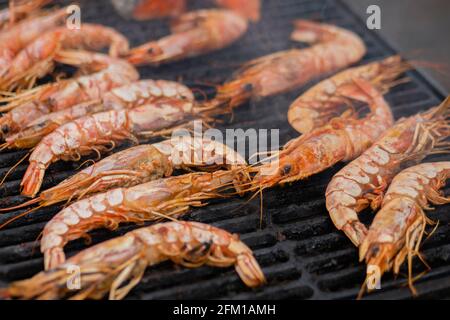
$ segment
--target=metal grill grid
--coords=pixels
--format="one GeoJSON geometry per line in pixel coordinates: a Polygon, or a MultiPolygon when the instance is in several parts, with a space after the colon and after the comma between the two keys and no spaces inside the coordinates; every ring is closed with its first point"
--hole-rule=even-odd
{"type": "MultiPolygon", "coordinates": [[[[259,201],[247,202],[246,198],[236,198],[231,201],[212,201],[209,206],[192,210],[185,218],[208,223],[241,234],[241,239],[252,248],[268,280],[268,285],[257,289],[248,289],[241,282],[232,268],[226,269],[203,267],[192,270],[166,263],[148,269],[141,283],[128,295],[127,299],[197,299],[206,298],[229,299],[280,299],[285,298],[308,299],[342,299],[355,297],[364,278],[364,265],[358,262],[357,251],[345,237],[333,227],[325,208],[324,194],[327,182],[343,165],[338,165],[305,181],[266,191],[264,195],[264,224],[260,229],[259,214],[259,201]]],[[[291,21],[297,18],[315,19],[335,24],[355,31],[363,38],[368,48],[368,53],[360,64],[387,57],[395,52],[376,34],[368,31],[362,22],[340,2],[319,0],[264,0],[262,22],[251,26],[249,32],[237,43],[222,51],[156,68],[140,67],[141,77],[180,80],[191,85],[201,82],[220,83],[229,77],[239,64],[262,55],[300,45],[289,42],[289,35],[292,29],[291,21]]],[[[47,221],[61,209],[59,205],[36,212],[9,225],[7,229],[0,231],[0,285],[31,276],[42,270],[42,258],[35,240],[47,221]]],[[[440,227],[423,245],[423,255],[433,269],[416,283],[421,298],[442,298],[450,295],[450,232],[448,206],[441,206],[429,215],[431,219],[440,221],[440,227]]],[[[289,104],[312,84],[287,94],[251,102],[237,109],[232,123],[219,124],[218,129],[235,128],[279,128],[281,144],[298,135],[287,123],[286,116],[289,104]]],[[[118,16],[105,0],[99,1],[81,1],[83,20],[110,25],[124,33],[134,45],[168,34],[168,28],[160,21],[148,22],[126,21],[118,16]]],[[[416,72],[408,72],[411,82],[396,87],[386,96],[397,118],[410,115],[438,104],[444,97],[433,88],[416,72]]],[[[396,281],[391,275],[385,275],[382,283],[383,289],[365,298],[406,299],[411,298],[410,291],[402,286],[406,280],[400,276],[396,281]]],[[[24,199],[18,195],[20,179],[27,165],[21,165],[0,189],[0,207],[21,203],[24,199]]],[[[79,163],[57,163],[49,168],[43,188],[51,186],[73,173],[79,163]]],[[[99,230],[91,232],[94,244],[132,230],[135,225],[124,225],[114,232],[99,230]]],[[[26,151],[0,153],[0,175],[4,174],[26,151]]],[[[86,247],[85,241],[77,240],[67,246],[68,256],[86,247]]],[[[24,211],[19,210],[0,216],[0,223],[24,211]]],[[[363,218],[370,222],[371,213],[364,213],[363,218]]],[[[424,269],[415,262],[416,272],[424,269]]],[[[445,160],[442,155],[429,160],[445,160]]]]}

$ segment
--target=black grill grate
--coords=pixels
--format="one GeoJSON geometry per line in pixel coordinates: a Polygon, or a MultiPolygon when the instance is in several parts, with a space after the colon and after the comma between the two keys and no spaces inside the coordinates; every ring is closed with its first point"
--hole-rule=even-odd
{"type": "MultiPolygon", "coordinates": [[[[268,285],[253,291],[245,287],[232,269],[217,269],[206,267],[190,270],[167,263],[148,269],[141,283],[129,294],[128,299],[159,299],[174,298],[189,299],[212,298],[226,299],[271,298],[332,299],[355,298],[364,277],[364,266],[358,263],[357,251],[343,235],[334,229],[324,205],[324,193],[326,184],[342,165],[338,165],[305,181],[267,191],[264,196],[264,225],[260,229],[258,200],[247,203],[245,198],[231,201],[213,201],[209,206],[194,210],[185,218],[208,223],[242,235],[242,240],[252,247],[268,279],[268,285]]],[[[290,42],[291,21],[296,18],[316,19],[339,25],[355,31],[362,36],[368,48],[368,52],[361,64],[391,55],[394,51],[375,33],[370,31],[339,1],[299,0],[264,0],[262,22],[252,26],[244,38],[226,50],[157,68],[140,68],[142,78],[156,78],[181,80],[188,84],[203,82],[219,83],[228,78],[240,63],[259,56],[298,45],[290,42]]],[[[31,276],[42,270],[42,258],[34,241],[46,223],[61,207],[55,206],[37,212],[13,223],[0,232],[0,285],[31,276]]],[[[442,206],[430,213],[431,219],[440,220],[440,226],[432,237],[423,244],[423,255],[433,269],[416,283],[421,298],[440,298],[450,296],[450,232],[448,206],[442,206]]],[[[298,135],[286,122],[287,109],[291,101],[305,90],[308,86],[294,92],[247,104],[236,110],[233,124],[219,125],[219,128],[280,128],[281,144],[298,135]]],[[[162,36],[169,31],[162,22],[135,22],[122,20],[109,5],[108,1],[81,1],[83,20],[114,26],[128,36],[134,45],[162,36]]],[[[424,78],[416,72],[408,72],[411,82],[394,88],[387,96],[397,117],[410,115],[439,103],[444,97],[428,84],[424,78]]],[[[402,286],[404,279],[386,275],[382,283],[383,289],[365,298],[411,299],[410,291],[402,286]]],[[[0,207],[19,203],[24,200],[18,194],[19,180],[27,166],[21,165],[0,189],[0,207]]],[[[79,163],[57,163],[48,170],[44,188],[51,186],[73,173],[79,163]]],[[[26,151],[0,153],[0,175],[4,174],[26,151]]],[[[100,230],[92,232],[93,244],[124,233],[137,226],[127,225],[114,232],[100,230]]],[[[69,256],[86,247],[82,240],[67,245],[69,256]]],[[[0,222],[18,214],[21,210],[0,216],[0,222]]],[[[416,261],[417,272],[424,269],[416,261]]]]}

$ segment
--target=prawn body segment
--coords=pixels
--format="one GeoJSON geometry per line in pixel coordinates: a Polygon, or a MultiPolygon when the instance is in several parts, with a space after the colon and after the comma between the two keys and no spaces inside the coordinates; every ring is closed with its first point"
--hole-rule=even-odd
{"type": "Polygon", "coordinates": [[[66,17],[66,9],[64,8],[56,11],[45,14],[42,14],[35,17],[30,17],[12,26],[6,30],[2,30],[0,34],[0,80],[7,73],[10,66],[16,55],[33,40],[42,35],[45,31],[63,24],[66,17]]]}
{"type": "Polygon", "coordinates": [[[334,117],[344,112],[349,106],[341,92],[343,86],[351,86],[354,79],[362,79],[368,82],[376,89],[384,94],[391,86],[395,84],[395,79],[409,67],[399,56],[393,56],[385,59],[360,66],[346,69],[333,76],[322,81],[308,90],[299,97],[290,105],[288,113],[288,121],[294,129],[301,133],[307,133],[314,129],[322,126],[326,124],[334,117]]]}

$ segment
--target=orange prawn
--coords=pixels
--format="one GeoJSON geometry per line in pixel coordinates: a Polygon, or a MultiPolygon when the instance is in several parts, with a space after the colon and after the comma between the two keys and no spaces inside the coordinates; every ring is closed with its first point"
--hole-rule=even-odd
{"type": "Polygon", "coordinates": [[[177,82],[162,80],[141,80],[115,88],[102,96],[100,100],[95,100],[75,105],[71,107],[49,113],[38,118],[30,123],[18,133],[6,137],[6,142],[2,148],[33,148],[46,135],[50,133],[63,124],[89,114],[110,110],[131,109],[138,106],[167,98],[185,99],[190,101],[194,101],[194,96],[190,89],[183,85],[177,82]]]}
{"type": "Polygon", "coordinates": [[[365,259],[368,266],[368,274],[376,267],[379,271],[379,276],[392,269],[395,274],[399,273],[400,266],[407,259],[409,272],[408,281],[409,287],[415,296],[417,292],[413,285],[412,270],[412,258],[416,255],[424,261],[420,255],[419,248],[427,224],[434,224],[426,215],[424,210],[431,210],[429,203],[440,205],[450,203],[450,198],[442,194],[439,189],[445,185],[446,180],[450,178],[450,162],[423,163],[406,169],[396,175],[386,193],[379,212],[377,213],[371,226],[359,249],[361,260],[365,259]]]}
{"type": "Polygon", "coordinates": [[[290,105],[288,113],[288,121],[294,129],[303,134],[328,123],[332,118],[348,109],[348,105],[342,102],[342,97],[336,95],[339,87],[350,84],[355,79],[362,79],[370,83],[375,89],[384,94],[392,87],[408,79],[396,79],[400,74],[411,67],[405,62],[403,62],[400,56],[392,56],[382,60],[347,69],[336,74],[320,82],[309,89],[300,96],[290,105]]]}
{"type": "Polygon", "coordinates": [[[428,155],[434,152],[440,152],[439,149],[446,146],[445,140],[450,134],[450,96],[441,105],[430,110],[407,118],[402,118],[365,152],[358,158],[346,166],[334,176],[327,188],[326,195],[326,205],[334,225],[345,233],[355,246],[359,246],[367,233],[367,228],[358,220],[358,213],[370,205],[373,210],[380,206],[384,192],[394,176],[406,166],[419,162],[428,155]]]}
{"type": "Polygon", "coordinates": [[[66,27],[61,27],[55,28],[38,37],[19,52],[9,64],[8,69],[0,76],[0,90],[11,90],[32,87],[37,79],[46,75],[53,69],[55,61],[58,61],[58,54],[59,50],[72,49],[85,49],[98,50],[108,46],[110,47],[110,56],[115,57],[126,54],[129,48],[128,40],[121,34],[112,28],[95,24],[90,24],[84,23],[79,30],[73,30],[66,27]]]}
{"type": "Polygon", "coordinates": [[[95,151],[99,154],[111,148],[104,145],[109,145],[113,147],[118,142],[129,139],[137,143],[137,136],[151,136],[156,131],[180,124],[193,114],[193,102],[177,99],[168,99],[139,106],[133,109],[112,110],[85,116],[64,124],[42,139],[32,152],[29,161],[29,165],[21,183],[23,195],[34,197],[40,189],[46,169],[53,162],[61,160],[71,160],[80,159],[81,155],[85,155],[95,151]]]}
{"type": "MultiPolygon", "coordinates": [[[[80,199],[93,193],[103,192],[116,187],[129,187],[171,175],[174,170],[182,169],[186,170],[199,169],[207,171],[212,171],[222,168],[232,169],[241,166],[245,166],[246,162],[239,154],[227,146],[219,142],[205,138],[194,138],[181,136],[150,145],[141,145],[126,149],[103,159],[96,163],[84,169],[53,187],[40,193],[39,197],[22,204],[9,208],[0,209],[1,212],[25,207],[35,203],[40,203],[38,208],[73,199],[80,199]]],[[[0,226],[2,227],[14,220],[35,210],[35,208],[16,217],[0,226]]]]}
{"type": "Polygon", "coordinates": [[[228,104],[232,107],[243,103],[252,98],[261,98],[285,92],[304,85],[309,81],[321,75],[336,71],[358,61],[364,56],[366,49],[364,44],[360,37],[348,30],[330,25],[304,20],[298,20],[295,24],[296,30],[291,34],[294,40],[307,42],[314,45],[305,49],[293,49],[279,52],[258,58],[247,63],[231,80],[218,87],[216,97],[208,104],[217,105],[228,104]]]}
{"type": "Polygon", "coordinates": [[[171,23],[171,28],[172,34],[161,39],[147,43],[132,49],[126,58],[133,64],[138,65],[146,65],[144,64],[156,65],[199,55],[224,48],[234,42],[246,32],[248,26],[247,20],[232,11],[221,9],[206,9],[186,13],[174,19],[171,23]]]}
{"type": "Polygon", "coordinates": [[[77,52],[70,54],[73,58],[68,62],[79,65],[94,73],[41,86],[22,93],[13,97],[7,105],[0,107],[1,111],[11,110],[0,117],[0,135],[3,137],[19,132],[37,118],[55,111],[62,110],[83,102],[99,99],[105,94],[113,88],[129,83],[138,79],[139,75],[135,68],[127,62],[101,54],[84,52],[77,52]]]}
{"type": "Polygon", "coordinates": [[[79,253],[68,260],[65,264],[48,271],[42,272],[27,280],[15,282],[7,288],[0,290],[0,296],[7,298],[38,299],[59,299],[63,298],[78,299],[99,299],[109,292],[109,299],[123,299],[131,289],[139,283],[147,267],[169,260],[190,268],[198,267],[204,264],[219,267],[226,267],[234,265],[237,272],[244,283],[250,287],[256,287],[265,283],[266,279],[251,251],[244,243],[240,241],[238,236],[208,225],[196,222],[168,222],[154,225],[132,231],[120,237],[98,244],[79,253]],[[72,265],[79,266],[82,286],[78,291],[70,291],[66,285],[72,273],[67,272],[72,265]]]}
{"type": "Polygon", "coordinates": [[[120,223],[127,222],[140,223],[146,221],[153,221],[168,217],[177,217],[188,211],[190,206],[203,206],[208,199],[226,197],[225,191],[234,183],[238,189],[244,176],[239,169],[227,171],[218,171],[211,173],[193,173],[156,180],[128,188],[117,188],[78,201],[63,209],[48,222],[43,230],[41,242],[41,251],[44,255],[44,264],[46,270],[53,268],[60,264],[65,262],[64,246],[69,242],[87,235],[89,231],[103,227],[107,227],[113,230],[117,228],[120,223]]]}
{"type": "Polygon", "coordinates": [[[27,45],[42,34],[44,32],[52,28],[63,24],[66,17],[66,7],[46,14],[42,14],[35,17],[31,17],[15,24],[6,30],[0,31],[0,80],[4,76],[15,56],[27,45]]]}
{"type": "Polygon", "coordinates": [[[276,160],[251,168],[257,172],[252,181],[250,190],[262,190],[273,186],[303,179],[322,171],[341,161],[348,161],[357,157],[384,133],[393,123],[393,117],[389,106],[380,93],[365,80],[353,79],[353,81],[336,89],[336,97],[341,97],[341,103],[345,103],[347,98],[367,103],[371,112],[362,119],[358,119],[357,115],[346,113],[333,119],[327,124],[288,142],[283,149],[276,154],[276,160]]]}

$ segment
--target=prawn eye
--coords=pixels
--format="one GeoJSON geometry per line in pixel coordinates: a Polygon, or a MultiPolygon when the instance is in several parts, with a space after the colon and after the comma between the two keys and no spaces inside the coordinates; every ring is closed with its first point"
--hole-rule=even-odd
{"type": "Polygon", "coordinates": [[[372,247],[370,251],[370,256],[372,257],[376,257],[380,251],[380,248],[378,244],[377,244],[373,246],[372,247]]]}
{"type": "Polygon", "coordinates": [[[5,124],[5,126],[4,124],[1,128],[1,132],[4,134],[7,134],[9,131],[9,126],[5,124]]]}
{"type": "Polygon", "coordinates": [[[250,83],[246,83],[243,88],[245,92],[252,92],[253,90],[253,85],[250,83]]]}
{"type": "Polygon", "coordinates": [[[281,174],[284,175],[285,175],[289,174],[292,168],[293,167],[289,164],[285,165],[284,165],[281,170],[281,174]]]}

